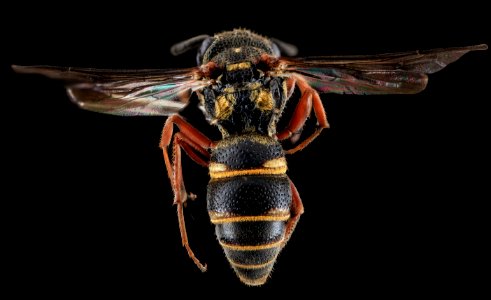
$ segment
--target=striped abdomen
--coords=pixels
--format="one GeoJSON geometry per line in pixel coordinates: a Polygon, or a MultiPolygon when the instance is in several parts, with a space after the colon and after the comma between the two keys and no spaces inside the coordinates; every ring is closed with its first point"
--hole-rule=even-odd
{"type": "Polygon", "coordinates": [[[266,137],[253,135],[230,138],[220,142],[214,150],[211,157],[210,172],[211,180],[208,187],[208,207],[210,218],[216,229],[216,234],[229,262],[242,282],[251,285],[260,285],[266,282],[278,255],[282,247],[285,236],[285,225],[290,216],[291,193],[288,179],[286,175],[286,164],[281,146],[273,139],[266,137]]]}

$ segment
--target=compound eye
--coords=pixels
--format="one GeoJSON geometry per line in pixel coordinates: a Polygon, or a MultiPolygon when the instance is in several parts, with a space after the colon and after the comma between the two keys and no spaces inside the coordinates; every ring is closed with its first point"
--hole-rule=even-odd
{"type": "Polygon", "coordinates": [[[276,43],[272,42],[271,43],[271,44],[273,52],[273,56],[277,57],[281,56],[281,52],[280,49],[276,43]]]}
{"type": "Polygon", "coordinates": [[[209,37],[204,40],[203,41],[198,51],[196,59],[197,59],[197,63],[198,65],[202,65],[203,63],[203,59],[204,55],[214,40],[214,38],[213,37],[209,37]]]}

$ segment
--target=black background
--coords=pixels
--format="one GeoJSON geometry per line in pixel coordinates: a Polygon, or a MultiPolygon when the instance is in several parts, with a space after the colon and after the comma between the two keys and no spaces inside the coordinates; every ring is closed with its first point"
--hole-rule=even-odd
{"type": "MultiPolygon", "coordinates": [[[[289,175],[298,187],[306,210],[289,245],[284,249],[266,286],[259,288],[243,287],[230,268],[215,237],[206,212],[207,171],[185,159],[184,172],[188,189],[199,197],[187,207],[186,214],[190,242],[198,257],[209,265],[209,271],[201,275],[181,246],[172,195],[158,143],[165,118],[124,118],[82,111],[69,101],[61,84],[38,76],[14,75],[9,64],[38,64],[106,68],[161,68],[194,66],[194,53],[172,58],[168,50],[172,44],[195,35],[243,27],[299,45],[301,56],[318,55],[369,54],[489,43],[489,31],[485,31],[485,9],[470,3],[455,8],[401,7],[340,5],[324,8],[302,2],[291,5],[265,2],[223,7],[214,3],[179,3],[173,8],[137,5],[104,8],[86,3],[75,7],[12,7],[2,10],[14,18],[2,20],[3,42],[2,82],[4,91],[2,121],[4,157],[5,223],[9,282],[17,293],[55,296],[92,295],[146,297],[149,293],[162,298],[172,291],[208,296],[232,295],[257,296],[287,295],[297,290],[331,296],[435,295],[476,292],[485,283],[479,272],[485,270],[484,241],[490,236],[482,235],[484,203],[490,197],[480,189],[489,183],[488,167],[489,111],[484,104],[489,100],[489,53],[472,53],[430,78],[428,89],[417,95],[391,96],[362,96],[322,95],[331,125],[308,149],[289,157],[289,175]]],[[[198,126],[215,138],[216,130],[198,126]]]]}

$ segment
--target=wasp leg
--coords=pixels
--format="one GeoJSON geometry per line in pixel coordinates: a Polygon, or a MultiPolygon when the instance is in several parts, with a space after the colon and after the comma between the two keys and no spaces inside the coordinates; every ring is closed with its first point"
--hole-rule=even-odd
{"type": "Polygon", "coordinates": [[[180,131],[174,135],[173,146],[173,152],[172,175],[171,179],[175,196],[174,200],[174,204],[181,203],[185,203],[188,198],[194,198],[187,195],[185,187],[182,174],[181,155],[181,147],[191,159],[202,166],[207,167],[209,163],[203,159],[194,149],[198,149],[198,152],[209,160],[209,155],[204,148],[192,148],[196,147],[191,140],[184,135],[180,131]]]}
{"type": "Polygon", "coordinates": [[[296,79],[293,77],[291,77],[286,79],[287,93],[287,99],[289,99],[292,95],[294,91],[296,84],[296,79]]]}
{"type": "Polygon", "coordinates": [[[291,212],[291,216],[286,225],[285,234],[285,238],[281,246],[284,247],[290,238],[299,220],[301,215],[304,213],[304,209],[302,201],[298,192],[293,182],[289,178],[290,187],[292,194],[292,202],[290,210],[291,212]]]}
{"type": "Polygon", "coordinates": [[[295,76],[293,79],[300,90],[302,95],[298,103],[288,126],[282,131],[277,134],[278,140],[284,140],[290,137],[302,129],[313,108],[317,121],[317,128],[312,134],[294,148],[285,151],[286,154],[292,154],[304,148],[316,138],[324,128],[329,128],[329,124],[327,118],[325,110],[319,95],[301,76],[295,76]]]}
{"type": "Polygon", "coordinates": [[[167,119],[161,136],[160,147],[163,151],[164,158],[169,179],[172,181],[173,175],[173,168],[169,158],[168,148],[172,139],[174,125],[177,126],[182,134],[181,136],[187,137],[187,145],[183,147],[185,151],[194,161],[203,166],[207,166],[197,159],[199,156],[192,154],[191,148],[197,151],[207,158],[209,157],[208,149],[212,147],[214,143],[199,131],[186,121],[179,115],[172,115],[167,119]]]}
{"type": "Polygon", "coordinates": [[[162,149],[167,170],[174,194],[174,203],[177,207],[178,220],[182,243],[190,257],[201,271],[206,271],[206,265],[203,265],[195,256],[189,245],[185,223],[183,208],[184,204],[188,197],[185,188],[182,174],[181,155],[181,147],[189,156],[189,157],[202,166],[208,166],[209,154],[207,150],[213,146],[213,142],[178,115],[173,115],[166,120],[162,134],[160,145],[162,149]],[[171,144],[174,124],[178,127],[180,131],[174,135],[172,146],[173,154],[171,163],[169,156],[169,145],[171,144]]]}
{"type": "MultiPolygon", "coordinates": [[[[291,77],[290,77],[286,79],[286,86],[287,94],[286,99],[290,99],[295,89],[296,83],[296,82],[295,78],[291,77]]],[[[301,129],[298,131],[290,137],[290,141],[292,144],[296,144],[300,138],[302,130],[301,129]]]]}

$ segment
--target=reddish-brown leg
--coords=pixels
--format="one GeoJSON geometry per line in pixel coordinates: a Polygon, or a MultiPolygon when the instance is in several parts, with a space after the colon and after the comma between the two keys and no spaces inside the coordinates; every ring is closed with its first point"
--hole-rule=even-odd
{"type": "Polygon", "coordinates": [[[312,108],[313,108],[317,121],[317,129],[307,138],[295,147],[284,152],[287,154],[292,154],[304,148],[317,137],[324,128],[329,128],[329,122],[328,124],[326,113],[319,95],[301,76],[294,76],[293,79],[301,92],[301,97],[298,103],[288,126],[283,130],[277,134],[278,140],[284,140],[289,138],[297,132],[301,130],[311,113],[312,108]]]}
{"type": "MultiPolygon", "coordinates": [[[[169,178],[172,179],[172,168],[167,150],[171,142],[173,133],[174,125],[178,127],[183,136],[187,137],[188,142],[189,146],[185,148],[186,153],[190,154],[188,151],[191,147],[199,152],[206,157],[209,155],[207,149],[211,148],[215,144],[208,138],[186,121],[179,115],[172,115],[167,119],[163,129],[161,137],[160,146],[163,150],[164,157],[166,166],[168,173],[169,178]]],[[[194,154],[189,156],[198,163],[202,164],[196,160],[194,154]]]]}
{"type": "Polygon", "coordinates": [[[193,199],[196,197],[191,194],[187,194],[186,191],[182,175],[181,157],[181,148],[197,163],[205,167],[208,167],[208,163],[209,155],[207,151],[201,148],[202,151],[205,151],[205,154],[200,152],[201,156],[205,156],[206,160],[199,155],[197,149],[192,147],[200,147],[193,144],[191,140],[180,132],[179,132],[174,135],[173,144],[173,153],[172,176],[171,181],[175,197],[174,200],[174,204],[181,203],[185,203],[188,198],[193,199]],[[177,175],[181,174],[180,176],[177,175]]]}
{"type": "MultiPolygon", "coordinates": [[[[292,95],[295,89],[296,81],[294,77],[290,77],[285,80],[286,84],[286,89],[287,99],[289,99],[292,95]]],[[[291,135],[290,140],[290,141],[292,144],[296,144],[300,138],[302,129],[301,131],[301,129],[295,133],[291,135]]]]}
{"type": "Polygon", "coordinates": [[[206,266],[199,261],[194,254],[189,245],[185,223],[183,207],[188,197],[185,188],[182,174],[181,155],[181,148],[197,163],[204,166],[208,165],[209,154],[207,150],[213,146],[213,142],[178,115],[173,115],[166,120],[162,134],[160,145],[162,149],[167,170],[171,183],[174,194],[174,203],[177,207],[178,220],[182,243],[186,250],[189,256],[202,271],[206,271],[206,266]],[[169,146],[171,142],[173,134],[173,128],[174,124],[178,127],[180,131],[174,135],[172,148],[173,152],[172,159],[172,164],[169,155],[169,146]]]}
{"type": "Polygon", "coordinates": [[[190,258],[191,258],[201,271],[206,271],[206,265],[203,265],[195,255],[189,245],[186,228],[183,210],[184,204],[187,200],[188,196],[185,189],[182,172],[181,157],[181,148],[185,140],[180,132],[175,134],[174,138],[173,149],[173,176],[171,180],[174,193],[174,203],[177,207],[178,220],[179,226],[182,242],[183,248],[184,246],[190,258]]]}
{"type": "Polygon", "coordinates": [[[210,155],[206,150],[207,149],[202,148],[198,145],[197,145],[190,139],[179,132],[174,135],[174,140],[173,144],[179,143],[178,144],[192,160],[204,167],[208,167],[209,163],[208,162],[210,155]]]}
{"type": "Polygon", "coordinates": [[[304,208],[299,194],[293,182],[289,179],[292,196],[292,202],[290,210],[291,212],[291,216],[286,225],[285,238],[281,246],[284,247],[290,238],[301,216],[304,212],[304,208]]]}
{"type": "Polygon", "coordinates": [[[296,85],[296,81],[294,77],[290,77],[286,79],[287,94],[287,98],[290,98],[294,91],[295,85],[296,85]]]}

